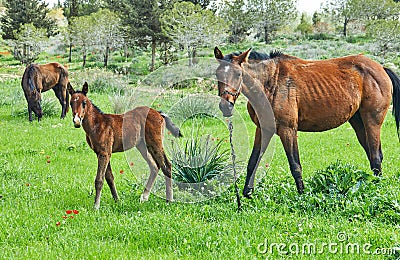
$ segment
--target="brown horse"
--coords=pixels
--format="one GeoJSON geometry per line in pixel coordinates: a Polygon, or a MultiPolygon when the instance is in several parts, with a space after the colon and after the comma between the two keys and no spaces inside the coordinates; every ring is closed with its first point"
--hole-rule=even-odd
{"type": "Polygon", "coordinates": [[[110,160],[112,153],[125,151],[130,149],[136,147],[148,164],[150,169],[150,175],[143,193],[141,197],[141,201],[147,201],[159,169],[164,173],[166,182],[166,201],[173,201],[171,165],[164,152],[163,143],[163,138],[164,124],[176,138],[182,136],[179,130],[166,115],[151,108],[143,106],[134,109],[122,115],[108,114],[103,114],[87,97],[88,85],[86,81],[81,91],[75,91],[70,84],[67,89],[71,95],[71,106],[74,126],[78,128],[82,125],[86,133],[86,140],[92,150],[96,153],[98,160],[98,167],[95,182],[96,195],[94,205],[95,209],[99,209],[101,192],[105,176],[105,178],[110,188],[114,200],[118,201],[118,196],[111,167],[110,160]]]}
{"type": "Polygon", "coordinates": [[[249,61],[250,50],[240,54],[224,56],[220,50],[216,47],[213,52],[220,64],[216,72],[218,82],[219,96],[221,97],[220,108],[225,117],[231,116],[235,102],[241,92],[249,99],[248,110],[252,120],[257,125],[253,150],[248,163],[246,180],[243,192],[244,196],[250,197],[253,190],[255,172],[259,162],[265,150],[271,136],[268,132],[263,130],[266,119],[261,119],[267,111],[259,108],[263,103],[269,103],[263,107],[272,108],[276,129],[276,133],[280,138],[285,150],[294,179],[299,193],[303,192],[304,187],[297,140],[297,131],[318,132],[335,128],[348,121],[355,131],[359,142],[364,149],[370,162],[370,166],[375,175],[381,175],[381,164],[383,157],[380,136],[381,127],[393,96],[393,108],[398,134],[400,117],[400,78],[391,70],[362,55],[356,55],[339,58],[317,61],[307,61],[277,52],[270,53],[269,58],[262,61],[249,61]]]}
{"type": "Polygon", "coordinates": [[[28,104],[29,121],[32,121],[32,111],[35,113],[39,122],[43,114],[41,106],[41,93],[52,88],[62,107],[61,118],[64,118],[68,110],[69,97],[67,93],[67,86],[69,83],[67,69],[57,62],[43,64],[45,65],[32,64],[28,65],[25,70],[23,75],[21,84],[28,104]]]}

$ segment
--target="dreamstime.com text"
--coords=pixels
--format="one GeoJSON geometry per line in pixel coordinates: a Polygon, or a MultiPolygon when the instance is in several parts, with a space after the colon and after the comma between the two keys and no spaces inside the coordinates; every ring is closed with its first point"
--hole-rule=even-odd
{"type": "Polygon", "coordinates": [[[369,243],[360,244],[349,241],[347,234],[343,232],[339,232],[337,236],[337,240],[330,242],[321,242],[287,243],[283,243],[271,242],[266,239],[261,243],[257,244],[257,249],[258,253],[263,254],[274,254],[278,253],[280,255],[308,255],[331,254],[343,254],[376,255],[396,255],[400,254],[400,247],[384,248],[379,248],[369,243]]]}

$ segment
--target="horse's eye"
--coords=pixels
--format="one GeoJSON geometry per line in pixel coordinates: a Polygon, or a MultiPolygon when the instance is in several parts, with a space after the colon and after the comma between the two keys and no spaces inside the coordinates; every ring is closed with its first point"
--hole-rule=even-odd
{"type": "Polygon", "coordinates": [[[82,103],[83,109],[86,105],[86,101],[85,99],[82,103]]]}

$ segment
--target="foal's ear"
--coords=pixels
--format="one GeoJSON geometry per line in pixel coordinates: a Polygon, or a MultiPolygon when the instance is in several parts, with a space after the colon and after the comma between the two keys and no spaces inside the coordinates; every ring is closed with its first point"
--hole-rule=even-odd
{"type": "Polygon", "coordinates": [[[88,84],[89,83],[85,82],[82,89],[82,92],[85,96],[88,92],[88,84]]]}
{"type": "Polygon", "coordinates": [[[248,50],[239,55],[240,56],[235,57],[236,63],[237,61],[239,65],[243,63],[247,63],[248,62],[248,58],[252,49],[253,48],[249,48],[248,50]]]}
{"type": "Polygon", "coordinates": [[[75,91],[72,86],[70,82],[68,82],[67,85],[67,89],[70,95],[72,96],[75,92],[75,91]]]}
{"type": "Polygon", "coordinates": [[[224,58],[224,56],[220,49],[217,47],[215,47],[214,50],[214,55],[216,59],[220,60],[224,58]]]}

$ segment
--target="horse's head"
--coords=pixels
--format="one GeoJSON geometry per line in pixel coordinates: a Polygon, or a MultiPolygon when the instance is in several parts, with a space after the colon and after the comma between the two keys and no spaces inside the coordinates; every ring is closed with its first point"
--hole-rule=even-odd
{"type": "Polygon", "coordinates": [[[86,95],[88,91],[88,85],[86,81],[83,86],[82,91],[75,91],[70,83],[69,82],[67,86],[69,94],[71,95],[70,104],[72,111],[73,118],[73,122],[75,127],[78,128],[80,127],[84,119],[87,107],[87,104],[89,101],[86,95]]]}
{"type": "Polygon", "coordinates": [[[242,63],[247,62],[248,57],[250,53],[251,49],[237,56],[232,54],[224,56],[220,50],[215,46],[214,53],[215,57],[219,62],[219,66],[216,71],[216,75],[218,82],[218,94],[221,98],[220,102],[219,107],[223,114],[223,116],[228,117],[232,116],[233,107],[241,91],[243,82],[243,70],[242,63]]]}
{"type": "Polygon", "coordinates": [[[41,105],[41,94],[36,89],[29,94],[28,100],[27,98],[28,103],[28,107],[30,107],[30,108],[38,118],[38,121],[40,121],[43,115],[43,113],[41,105]]]}

